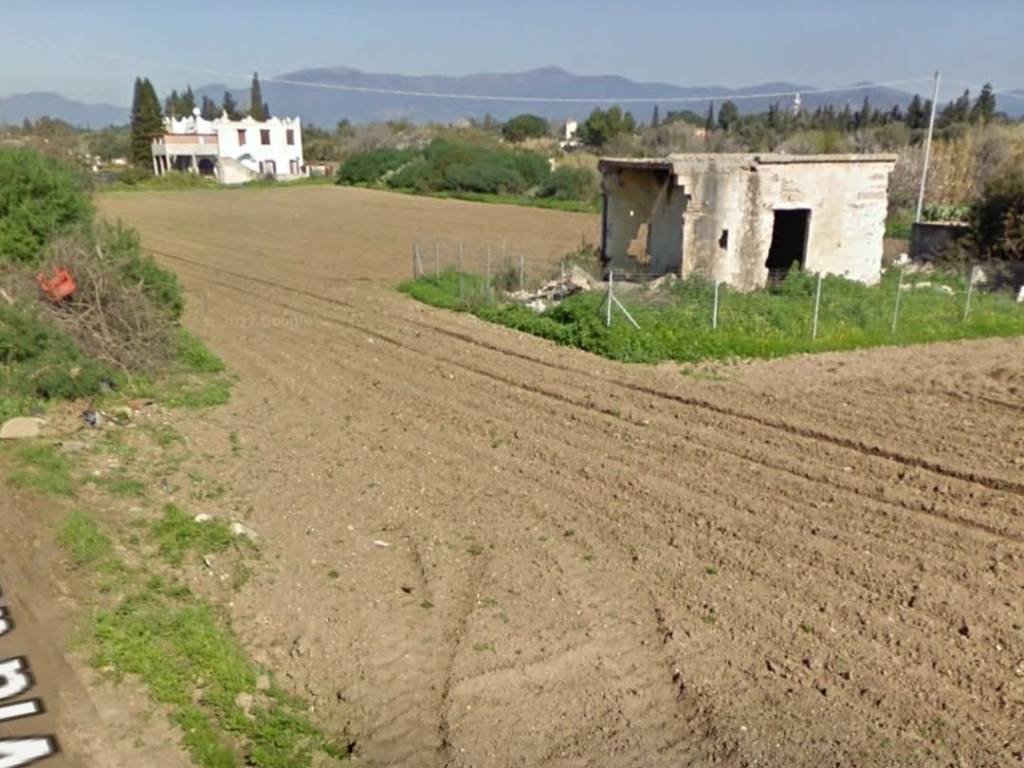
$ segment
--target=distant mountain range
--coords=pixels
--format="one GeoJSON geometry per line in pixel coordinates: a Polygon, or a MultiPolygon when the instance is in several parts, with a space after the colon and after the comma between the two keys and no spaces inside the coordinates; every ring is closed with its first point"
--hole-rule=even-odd
{"type": "Polygon", "coordinates": [[[106,104],[88,104],[66,98],[58,94],[49,92],[37,92],[0,97],[0,124],[21,124],[26,118],[34,121],[44,116],[62,120],[73,125],[91,128],[99,128],[127,123],[129,119],[129,109],[106,104]]]}
{"type": "MultiPolygon", "coordinates": [[[[775,94],[799,91],[805,111],[824,105],[859,107],[866,95],[876,108],[888,109],[897,104],[905,107],[914,94],[869,83],[857,84],[841,92],[815,93],[815,86],[776,81],[742,88],[714,86],[682,86],[653,82],[637,82],[623,77],[576,75],[553,66],[516,73],[490,73],[461,76],[416,76],[370,73],[347,67],[332,67],[294,71],[262,82],[263,95],[275,115],[299,115],[304,121],[330,127],[344,117],[355,123],[403,118],[415,122],[449,122],[489,114],[500,121],[527,111],[554,120],[585,117],[596,106],[610,106],[599,99],[630,100],[622,105],[643,122],[649,120],[656,103],[662,116],[675,109],[705,113],[709,100],[715,98],[717,107],[723,100],[742,94],[764,94],[759,96],[734,100],[741,112],[763,112],[774,102],[790,109],[794,98],[775,94]],[[458,95],[464,98],[424,97],[413,93],[458,95]],[[529,97],[558,98],[570,101],[529,101],[529,97]],[[478,95],[504,97],[499,99],[474,99],[478,95]],[[391,93],[372,93],[364,89],[384,90],[391,93]]],[[[0,122],[16,123],[46,115],[84,126],[96,127],[127,122],[129,109],[103,104],[84,104],[49,92],[0,97],[0,122]]],[[[237,86],[220,83],[196,88],[197,96],[208,95],[220,104],[225,90],[230,90],[241,106],[249,103],[248,83],[237,86]]],[[[1024,116],[1024,99],[1002,98],[998,108],[1014,116],[1024,116]]],[[[1024,88],[1008,92],[1024,97],[1024,88]]],[[[921,93],[927,98],[927,83],[921,93]]]]}
{"type": "MultiPolygon", "coordinates": [[[[876,107],[887,109],[898,103],[905,106],[913,95],[902,91],[871,85],[841,93],[813,94],[814,86],[775,81],[738,89],[712,85],[687,87],[655,82],[637,82],[623,77],[576,75],[554,66],[517,73],[494,73],[459,76],[412,76],[369,73],[346,67],[299,70],[262,82],[263,96],[275,114],[300,116],[305,121],[330,126],[343,117],[357,123],[404,118],[415,122],[447,122],[490,114],[500,121],[527,111],[554,120],[586,117],[594,107],[611,105],[601,99],[631,100],[622,105],[642,121],[648,121],[657,103],[662,116],[669,111],[689,109],[702,114],[713,96],[719,104],[731,95],[757,93],[766,96],[735,101],[742,112],[761,112],[777,101],[790,107],[793,98],[769,95],[801,91],[805,110],[824,104],[860,106],[866,94],[876,107]],[[406,95],[410,92],[460,95],[458,99],[406,95]],[[529,101],[531,96],[574,100],[565,102],[529,101]],[[473,95],[498,96],[500,100],[472,99],[473,95]],[[361,89],[380,89],[394,92],[387,94],[371,93],[361,89]],[[695,99],[691,101],[668,101],[664,98],[695,99]]],[[[230,90],[240,103],[248,103],[248,85],[234,89],[222,83],[202,87],[196,92],[220,101],[225,90],[230,90]]]]}

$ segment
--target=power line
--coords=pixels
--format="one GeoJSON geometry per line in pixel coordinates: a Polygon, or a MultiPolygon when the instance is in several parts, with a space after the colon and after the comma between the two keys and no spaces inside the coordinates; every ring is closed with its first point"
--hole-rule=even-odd
{"type": "MultiPolygon", "coordinates": [[[[340,91],[422,98],[502,102],[609,104],[648,103],[702,103],[710,101],[741,100],[768,98],[781,98],[789,96],[847,92],[931,81],[930,75],[875,83],[862,83],[854,85],[771,92],[710,94],[697,96],[659,95],[621,98],[593,97],[518,96],[483,94],[469,94],[446,92],[432,92],[315,82],[275,77],[261,77],[261,82],[340,91]]],[[[112,60],[142,64],[154,64],[161,67],[194,72],[211,76],[243,79],[249,75],[232,72],[126,57],[104,56],[112,60]]]]}

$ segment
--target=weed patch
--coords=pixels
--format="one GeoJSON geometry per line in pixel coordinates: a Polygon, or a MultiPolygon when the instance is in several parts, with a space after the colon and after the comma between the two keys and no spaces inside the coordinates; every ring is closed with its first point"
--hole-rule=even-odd
{"type": "MultiPolygon", "coordinates": [[[[236,541],[226,521],[214,519],[198,522],[172,503],[164,507],[162,517],[151,524],[149,533],[151,542],[156,545],[159,556],[172,565],[181,565],[188,554],[199,556],[204,554],[220,552],[230,547],[236,541]]],[[[243,536],[242,541],[249,542],[243,536]]]]}
{"type": "Polygon", "coordinates": [[[8,476],[8,482],[12,487],[32,490],[41,493],[62,496],[75,496],[78,483],[73,475],[71,461],[59,453],[53,445],[35,442],[17,446],[12,453],[15,466],[8,476]]]}
{"type": "Polygon", "coordinates": [[[57,541],[69,554],[75,567],[80,567],[96,563],[111,556],[113,551],[112,542],[100,529],[94,520],[87,513],[77,510],[69,514],[58,530],[57,541]]]}
{"type": "Polygon", "coordinates": [[[606,327],[602,292],[580,293],[540,313],[504,299],[480,277],[448,271],[401,284],[400,290],[421,301],[443,308],[469,312],[483,319],[616,360],[649,363],[671,360],[689,363],[740,358],[775,358],[793,354],[1024,334],[1024,310],[1009,293],[974,291],[969,316],[963,319],[967,280],[956,274],[929,274],[924,289],[903,290],[896,332],[891,327],[899,279],[898,272],[890,270],[875,287],[836,277],[824,278],[817,338],[812,337],[816,276],[794,270],[778,288],[742,293],[721,286],[716,328],[712,324],[714,285],[692,278],[655,291],[641,286],[618,294],[640,326],[639,331],[619,317],[606,327]]]}

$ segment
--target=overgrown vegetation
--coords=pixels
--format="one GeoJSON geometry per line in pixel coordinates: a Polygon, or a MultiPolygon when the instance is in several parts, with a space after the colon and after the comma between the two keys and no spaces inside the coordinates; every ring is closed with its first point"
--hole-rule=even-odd
{"type": "Polygon", "coordinates": [[[521,199],[571,201],[591,206],[597,194],[597,178],[594,171],[583,166],[559,168],[553,172],[544,154],[528,150],[508,148],[493,140],[475,140],[436,138],[422,149],[377,149],[351,155],[339,168],[337,179],[340,184],[374,185],[424,194],[513,196],[521,199]]]}
{"type": "Polygon", "coordinates": [[[210,377],[205,385],[213,389],[196,395],[193,387],[180,387],[191,374],[222,373],[197,364],[202,346],[197,340],[181,335],[178,323],[185,305],[178,278],[142,252],[137,232],[94,220],[94,210],[83,177],[55,160],[28,149],[0,149],[0,402],[0,417],[23,414],[49,400],[94,398],[106,392],[148,386],[189,403],[223,402],[230,384],[225,376],[210,377]],[[47,298],[37,285],[36,274],[53,275],[58,268],[68,268],[78,286],[72,299],[56,303],[47,298]]]}
{"type": "Polygon", "coordinates": [[[51,238],[90,223],[94,212],[88,193],[88,183],[84,175],[52,158],[26,148],[0,148],[0,263],[36,263],[43,247],[51,238]]]}
{"type": "Polygon", "coordinates": [[[648,363],[670,360],[685,362],[742,358],[773,358],[798,353],[1024,334],[1024,311],[1009,293],[974,293],[967,321],[963,320],[966,282],[959,274],[930,274],[925,278],[930,286],[913,289],[914,279],[908,276],[901,300],[897,330],[891,330],[899,277],[896,271],[887,272],[878,286],[869,286],[837,277],[824,278],[817,339],[811,338],[816,277],[795,270],[778,288],[741,294],[720,286],[717,328],[712,328],[714,286],[698,278],[679,281],[655,290],[643,286],[618,292],[618,296],[641,327],[635,330],[616,310],[611,328],[606,326],[602,292],[580,293],[540,313],[501,298],[500,292],[487,287],[482,277],[449,271],[403,284],[401,290],[426,303],[459,311],[469,311],[480,318],[618,360],[648,363]]]}

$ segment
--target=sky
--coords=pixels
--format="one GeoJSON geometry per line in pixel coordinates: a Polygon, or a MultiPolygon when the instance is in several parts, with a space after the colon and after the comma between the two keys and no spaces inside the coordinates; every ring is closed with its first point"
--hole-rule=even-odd
{"type": "Polygon", "coordinates": [[[990,80],[999,89],[1024,88],[1024,0],[757,0],[653,0],[627,3],[602,0],[515,0],[501,3],[440,0],[353,2],[321,0],[181,0],[154,2],[147,0],[40,0],[30,3],[0,0],[0,96],[33,91],[54,91],[79,100],[127,106],[136,74],[150,77],[159,91],[218,82],[241,86],[253,70],[270,77],[309,67],[348,66],[371,72],[456,75],[477,72],[508,72],[555,65],[579,74],[617,74],[637,80],[734,87],[779,80],[823,87],[867,81],[883,82],[943,73],[943,98],[990,80]]]}

